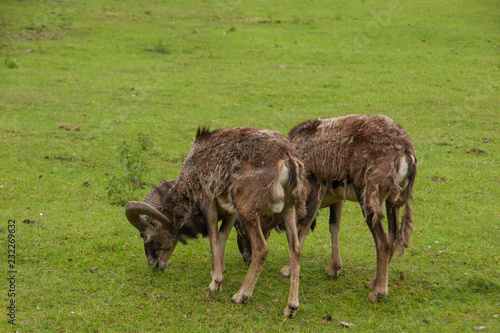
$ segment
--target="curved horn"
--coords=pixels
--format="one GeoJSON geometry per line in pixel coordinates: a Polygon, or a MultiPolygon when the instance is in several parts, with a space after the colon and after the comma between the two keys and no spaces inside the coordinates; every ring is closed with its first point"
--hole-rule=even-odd
{"type": "Polygon", "coordinates": [[[166,227],[171,231],[173,230],[171,222],[158,210],[149,204],[144,202],[131,201],[126,204],[126,210],[125,214],[130,223],[140,231],[145,230],[148,226],[145,218],[140,215],[147,215],[161,222],[166,227]]]}

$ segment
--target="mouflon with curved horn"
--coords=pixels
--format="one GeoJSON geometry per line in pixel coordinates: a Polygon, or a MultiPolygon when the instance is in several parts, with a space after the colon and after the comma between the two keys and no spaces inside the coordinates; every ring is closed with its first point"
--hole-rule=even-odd
{"type": "Polygon", "coordinates": [[[185,238],[191,238],[199,235],[208,236],[212,252],[211,291],[221,290],[226,270],[224,266],[224,252],[227,239],[237,216],[244,227],[253,251],[254,259],[239,290],[231,299],[239,304],[250,298],[269,251],[269,247],[262,232],[261,220],[267,215],[271,216],[269,224],[273,227],[282,220],[287,234],[289,249],[290,275],[290,290],[285,315],[293,315],[299,306],[298,294],[300,259],[300,249],[297,233],[297,217],[305,215],[305,201],[307,194],[306,172],[299,156],[290,142],[281,133],[250,127],[240,127],[232,129],[211,131],[199,128],[193,145],[181,168],[180,177],[152,190],[143,203],[132,202],[127,205],[127,217],[134,227],[138,229],[144,241],[149,264],[153,267],[164,269],[178,241],[185,242],[185,238]],[[220,219],[223,223],[218,227],[220,219]]]}

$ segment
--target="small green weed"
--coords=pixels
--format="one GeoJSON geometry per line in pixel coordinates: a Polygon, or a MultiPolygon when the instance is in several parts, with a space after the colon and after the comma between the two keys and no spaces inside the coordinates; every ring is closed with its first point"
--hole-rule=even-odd
{"type": "Polygon", "coordinates": [[[148,151],[152,149],[153,145],[153,144],[149,135],[141,133],[138,136],[137,141],[142,151],[148,151]]]}
{"type": "Polygon", "coordinates": [[[4,62],[7,68],[9,68],[13,69],[18,68],[18,65],[15,59],[12,59],[8,57],[6,57],[4,62]]]}
{"type": "Polygon", "coordinates": [[[150,52],[158,53],[163,54],[171,54],[172,52],[173,51],[169,48],[160,40],[156,46],[152,48],[147,48],[146,50],[150,52]]]}
{"type": "Polygon", "coordinates": [[[144,134],[139,134],[136,146],[130,146],[125,142],[118,148],[120,164],[123,171],[123,175],[119,176],[114,175],[108,182],[107,191],[110,204],[122,206],[134,198],[134,194],[138,189],[142,189],[147,184],[144,180],[144,175],[147,169],[145,161],[148,159],[144,157],[144,152],[151,149],[152,145],[150,137],[144,134]]]}

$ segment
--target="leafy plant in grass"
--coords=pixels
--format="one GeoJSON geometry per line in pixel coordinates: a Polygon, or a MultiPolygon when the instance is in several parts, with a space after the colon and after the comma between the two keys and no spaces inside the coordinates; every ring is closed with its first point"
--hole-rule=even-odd
{"type": "Polygon", "coordinates": [[[146,50],[150,52],[153,52],[163,54],[168,54],[172,53],[171,49],[164,45],[162,41],[160,40],[156,46],[152,48],[147,48],[146,50]]]}
{"type": "Polygon", "coordinates": [[[148,151],[152,149],[153,145],[153,143],[150,138],[149,135],[140,133],[138,136],[137,141],[142,151],[148,151]]]}
{"type": "Polygon", "coordinates": [[[18,66],[15,60],[12,59],[8,57],[6,58],[5,59],[5,64],[7,68],[18,68],[18,66]]]}
{"type": "Polygon", "coordinates": [[[147,166],[145,162],[146,158],[144,152],[151,149],[152,145],[149,135],[139,134],[136,146],[131,146],[124,142],[122,144],[118,149],[120,156],[120,164],[124,172],[123,176],[113,176],[108,182],[107,191],[110,204],[122,206],[134,198],[134,194],[138,189],[142,189],[147,184],[143,179],[147,166]]]}

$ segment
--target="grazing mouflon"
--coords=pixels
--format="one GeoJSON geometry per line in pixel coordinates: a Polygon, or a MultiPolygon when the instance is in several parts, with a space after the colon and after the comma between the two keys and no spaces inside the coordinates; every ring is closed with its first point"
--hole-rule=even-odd
{"type": "Polygon", "coordinates": [[[240,224],[244,227],[253,251],[253,259],[246,276],[239,290],[232,299],[239,304],[250,298],[270,248],[261,230],[273,227],[283,220],[289,244],[290,290],[285,315],[292,315],[299,307],[298,292],[300,260],[300,248],[297,233],[297,217],[304,216],[307,191],[306,173],[299,156],[290,142],[281,133],[249,127],[231,129],[210,131],[206,129],[199,129],[192,147],[182,166],[179,179],[161,184],[150,193],[144,202],[129,202],[126,207],[126,215],[131,224],[139,230],[144,242],[149,264],[164,270],[178,241],[185,243],[185,237],[208,236],[212,255],[212,280],[209,286],[210,291],[221,290],[225,272],[224,261],[224,251],[227,239],[237,216],[240,224]],[[219,219],[222,223],[218,229],[219,219]]]}
{"type": "MultiPolygon", "coordinates": [[[[387,294],[388,267],[396,250],[404,252],[412,232],[412,210],[410,205],[417,169],[417,160],[414,147],[408,134],[403,128],[386,116],[351,115],[337,118],[309,120],[293,128],[289,134],[289,139],[299,153],[307,171],[307,178],[310,188],[306,204],[307,210],[305,216],[299,220],[298,238],[301,248],[310,229],[314,228],[316,215],[320,208],[329,207],[332,254],[330,264],[326,270],[327,275],[336,276],[342,265],[339,250],[339,233],[342,208],[345,200],[359,201],[366,222],[375,240],[377,259],[376,274],[367,286],[373,290],[368,297],[373,303],[387,294]],[[384,230],[382,205],[385,201],[388,223],[388,233],[384,230]],[[399,209],[404,206],[401,223],[399,219],[399,209]]],[[[239,247],[245,261],[251,261],[251,248],[245,238],[245,228],[237,223],[239,247]]],[[[290,273],[290,266],[286,265],[280,272],[287,277],[290,273]]],[[[264,229],[263,233],[268,236],[271,229],[264,229]]]]}

